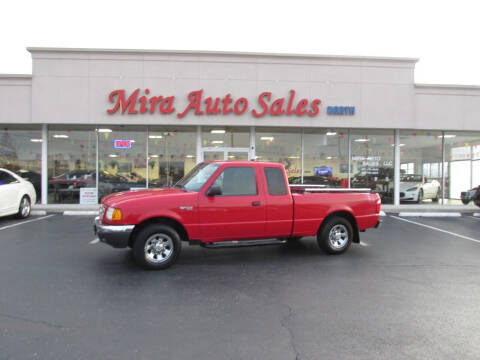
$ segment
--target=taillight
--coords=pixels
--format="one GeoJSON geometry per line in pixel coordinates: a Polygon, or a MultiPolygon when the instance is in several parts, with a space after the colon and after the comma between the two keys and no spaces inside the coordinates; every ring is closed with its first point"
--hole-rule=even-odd
{"type": "Polygon", "coordinates": [[[377,201],[376,206],[376,213],[380,213],[381,205],[381,200],[380,197],[377,201]]]}

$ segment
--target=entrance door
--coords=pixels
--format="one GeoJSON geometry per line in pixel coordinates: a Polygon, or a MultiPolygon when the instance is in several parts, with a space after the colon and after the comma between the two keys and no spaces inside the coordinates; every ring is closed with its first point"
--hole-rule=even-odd
{"type": "Polygon", "coordinates": [[[236,148],[226,147],[224,148],[202,148],[202,154],[200,161],[231,160],[244,161],[248,161],[249,157],[249,148],[236,148]]]}

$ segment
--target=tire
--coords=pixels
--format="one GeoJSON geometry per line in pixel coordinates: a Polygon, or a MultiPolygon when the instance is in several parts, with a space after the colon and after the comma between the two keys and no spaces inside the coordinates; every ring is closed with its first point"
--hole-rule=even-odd
{"type": "Polygon", "coordinates": [[[329,254],[335,255],[340,254],[346,251],[352,243],[353,235],[353,229],[350,221],[343,217],[332,217],[323,224],[317,236],[317,241],[320,248],[329,254]]]}
{"type": "Polygon", "coordinates": [[[438,190],[436,195],[432,200],[432,202],[439,202],[439,201],[441,194],[440,190],[438,190]]]}
{"type": "Polygon", "coordinates": [[[20,202],[19,209],[18,213],[16,214],[17,218],[23,219],[28,217],[30,215],[31,209],[31,203],[30,198],[26,195],[24,195],[21,200],[20,202]]]}
{"type": "Polygon", "coordinates": [[[135,261],[138,265],[146,269],[153,270],[162,270],[171,266],[175,263],[181,252],[181,240],[179,234],[170,226],[162,224],[152,224],[141,230],[134,239],[134,243],[132,248],[135,261]]]}
{"type": "Polygon", "coordinates": [[[417,203],[420,203],[418,204],[422,203],[423,199],[423,190],[421,189],[420,188],[417,200],[417,203]]]}
{"type": "Polygon", "coordinates": [[[461,200],[464,205],[469,205],[467,204],[471,201],[466,199],[461,199],[461,200]]]}

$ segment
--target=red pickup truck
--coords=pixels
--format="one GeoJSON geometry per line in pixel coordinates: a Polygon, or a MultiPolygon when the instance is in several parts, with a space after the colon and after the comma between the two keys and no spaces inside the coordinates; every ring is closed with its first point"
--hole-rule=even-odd
{"type": "Polygon", "coordinates": [[[211,248],[278,244],[308,236],[316,236],[319,246],[330,254],[340,254],[347,250],[351,243],[359,243],[359,232],[380,225],[379,217],[381,202],[379,195],[367,189],[331,189],[301,185],[289,185],[284,168],[281,164],[262,162],[204,162],[199,164],[173,187],[116,193],[103,198],[99,216],[95,219],[94,230],[100,240],[116,248],[132,247],[137,264],[149,269],[164,269],[172,265],[179,257],[183,241],[211,248]]]}

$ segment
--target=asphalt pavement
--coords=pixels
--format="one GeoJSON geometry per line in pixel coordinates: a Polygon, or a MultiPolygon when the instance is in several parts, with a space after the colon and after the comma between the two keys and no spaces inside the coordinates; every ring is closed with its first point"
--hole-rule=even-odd
{"type": "Polygon", "coordinates": [[[478,359],[480,355],[480,218],[465,216],[458,218],[402,218],[386,216],[382,227],[361,234],[362,245],[354,245],[342,256],[327,256],[319,250],[314,238],[305,238],[295,245],[213,250],[186,245],[178,262],[169,270],[157,272],[145,271],[136,267],[129,250],[114,249],[104,244],[88,244],[93,238],[92,217],[54,215],[33,217],[26,220],[0,219],[0,359],[263,359],[478,359]]]}

